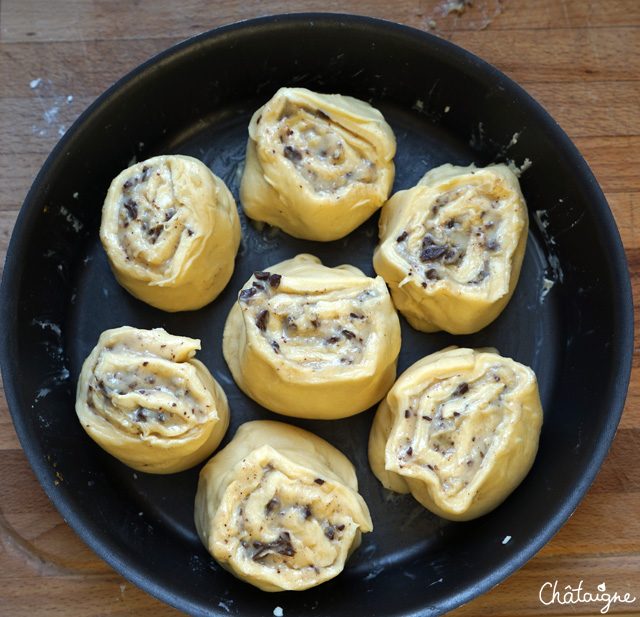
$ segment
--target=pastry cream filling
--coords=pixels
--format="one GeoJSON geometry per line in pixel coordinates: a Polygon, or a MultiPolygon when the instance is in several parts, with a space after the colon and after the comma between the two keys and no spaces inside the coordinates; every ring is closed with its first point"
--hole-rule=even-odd
{"type": "Polygon", "coordinates": [[[228,425],[228,408],[225,394],[203,364],[194,358],[201,342],[190,338],[170,335],[162,329],[143,330],[125,326],[120,328],[106,331],[83,365],[77,388],[76,411],[84,429],[100,446],[131,467],[152,473],[170,473],[191,467],[210,454],[220,442],[228,425]]]}
{"type": "Polygon", "coordinates": [[[455,376],[436,381],[411,398],[411,403],[405,412],[403,424],[399,431],[403,433],[403,445],[396,450],[397,467],[401,469],[411,466],[417,474],[434,474],[447,497],[454,496],[469,485],[480,468],[497,435],[501,430],[501,424],[504,418],[502,407],[504,401],[518,384],[518,375],[505,366],[494,365],[486,372],[464,381],[455,376]],[[475,415],[472,430],[463,430],[471,414],[475,415]]]}
{"type": "Polygon", "coordinates": [[[236,383],[250,397],[270,410],[297,417],[332,419],[349,416],[363,411],[381,399],[393,383],[400,344],[400,324],[385,284],[381,277],[371,278],[353,266],[326,267],[314,255],[302,254],[253,275],[240,291],[227,319],[223,337],[223,354],[236,383]]]}
{"type": "Polygon", "coordinates": [[[266,591],[299,590],[310,588],[338,575],[342,570],[348,557],[360,545],[362,533],[373,530],[367,505],[358,492],[358,483],[353,465],[341,452],[316,435],[290,425],[268,421],[253,421],[241,425],[231,442],[207,463],[200,473],[194,509],[196,529],[205,547],[218,562],[236,576],[266,591]]]}
{"type": "Polygon", "coordinates": [[[535,375],[531,369],[492,351],[451,347],[423,358],[407,369],[398,379],[378,408],[369,438],[369,459],[373,472],[386,488],[399,492],[409,492],[431,512],[452,520],[468,520],[482,515],[499,505],[518,485],[529,471],[536,453],[542,421],[542,410],[535,375]]]}
{"type": "Polygon", "coordinates": [[[321,109],[311,109],[288,101],[279,117],[275,129],[282,147],[282,154],[308,184],[312,190],[318,193],[330,193],[341,190],[355,182],[370,184],[376,182],[378,173],[375,163],[371,160],[375,155],[375,147],[365,139],[342,126],[321,109]]]}
{"type": "Polygon", "coordinates": [[[167,438],[182,437],[200,423],[217,417],[210,394],[200,384],[194,367],[188,364],[176,363],[170,359],[168,354],[162,357],[131,353],[125,346],[119,345],[111,351],[103,350],[92,372],[88,387],[87,404],[92,411],[120,430],[135,435],[146,437],[152,434],[167,438]]]}
{"type": "Polygon", "coordinates": [[[415,187],[395,193],[383,207],[379,224],[380,242],[374,252],[374,268],[388,283],[396,307],[414,328],[428,332],[444,330],[457,335],[475,332],[492,322],[505,307],[514,292],[525,252],[528,226],[526,207],[516,176],[504,165],[493,165],[481,169],[471,166],[464,168],[446,164],[428,172],[415,187]]]}
{"type": "Polygon", "coordinates": [[[240,241],[240,224],[234,199],[224,182],[199,160],[184,155],[162,155],[140,162],[124,170],[111,182],[102,210],[100,237],[117,281],[134,296],[155,307],[169,311],[195,310],[211,302],[222,290],[232,275],[235,257],[240,241]]]}
{"type": "Polygon", "coordinates": [[[258,334],[270,345],[274,353],[279,354],[285,360],[297,365],[306,366],[318,371],[328,367],[359,364],[367,352],[368,346],[374,344],[375,338],[372,334],[371,315],[383,298],[377,289],[364,287],[341,290],[298,293],[292,288],[282,291],[275,289],[267,282],[253,280],[250,290],[257,290],[251,295],[245,294],[246,289],[239,294],[240,305],[249,322],[254,324],[258,334]]]}
{"type": "Polygon", "coordinates": [[[240,197],[244,210],[250,218],[277,226],[293,236],[310,240],[329,241],[344,237],[380,208],[387,198],[392,187],[395,171],[393,160],[396,148],[394,133],[381,113],[370,105],[355,98],[334,94],[321,94],[302,88],[281,88],[268,102],[254,113],[249,126],[246,160],[240,188],[240,197]]]}
{"type": "MultiPolygon", "coordinates": [[[[481,184],[466,184],[439,195],[428,192],[424,193],[420,210],[409,221],[396,240],[396,252],[411,265],[411,276],[417,276],[427,287],[443,279],[458,285],[478,286],[489,292],[493,286],[492,277],[503,272],[508,266],[514,247],[503,240],[503,220],[505,216],[505,209],[510,210],[508,202],[503,200],[508,194],[502,186],[486,178],[481,184]]],[[[493,293],[505,293],[509,280],[504,278],[499,281],[499,288],[493,293]]]]}
{"type": "Polygon", "coordinates": [[[119,201],[118,230],[118,241],[127,259],[143,263],[148,271],[164,277],[172,265],[172,259],[179,245],[183,240],[192,236],[198,231],[193,224],[188,226],[188,215],[175,192],[173,182],[173,173],[170,165],[165,160],[159,163],[143,166],[141,171],[132,175],[123,182],[121,196],[119,201]]]}
{"type": "Polygon", "coordinates": [[[268,459],[267,464],[253,460],[251,456],[242,462],[242,472],[247,482],[228,488],[236,497],[230,523],[214,532],[215,543],[222,544],[228,552],[226,557],[240,562],[248,561],[275,572],[281,567],[298,571],[302,576],[314,579],[318,576],[320,568],[331,568],[344,559],[344,546],[350,547],[354,539],[358,526],[343,509],[338,497],[324,479],[303,480],[278,467],[278,457],[268,459]]]}

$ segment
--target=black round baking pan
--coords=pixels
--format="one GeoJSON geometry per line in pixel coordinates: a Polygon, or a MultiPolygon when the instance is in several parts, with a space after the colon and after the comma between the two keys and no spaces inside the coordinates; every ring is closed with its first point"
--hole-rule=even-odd
{"type": "Polygon", "coordinates": [[[532,557],[567,520],[592,482],[611,444],[623,407],[630,371],[633,335],[631,291],[623,249],[610,210],[588,166],[556,122],[514,82],[473,55],[445,41],[407,27],[364,17],[298,14],[263,18],[223,27],[183,42],[145,63],[114,85],[84,112],[52,152],[32,186],[18,218],[7,255],[1,292],[1,361],[6,394],[19,438],[40,482],[64,518],[95,551],[124,576],[153,595],[192,615],[268,615],[279,605],[286,615],[439,615],[492,588],[532,557]],[[475,521],[453,524],[428,513],[410,497],[385,492],[369,470],[365,449],[373,411],[332,422],[286,420],[314,431],[345,452],[354,462],[375,526],[339,577],[317,588],[297,593],[267,594],[237,580],[214,563],[197,539],[192,518],[198,468],[167,477],[135,473],[100,450],[83,432],[74,413],[75,384],[81,364],[104,329],[127,324],[201,338],[201,358],[227,391],[233,418],[226,441],[245,420],[277,417],[246,398],[233,383],[221,354],[221,327],[238,290],[251,272],[301,252],[313,252],[329,265],[350,262],[372,275],[371,256],[376,242],[377,214],[343,240],[327,243],[304,242],[270,228],[258,230],[242,216],[243,241],[232,280],[218,300],[196,312],[167,314],[135,300],[116,284],[98,239],[101,205],[111,179],[131,162],[162,153],[186,153],[201,159],[226,181],[237,199],[250,114],[284,84],[357,96],[382,109],[398,140],[396,190],[412,186],[429,168],[446,162],[481,165],[504,160],[520,170],[531,222],[527,251],[517,291],[504,313],[492,325],[471,336],[419,333],[402,322],[403,345],[398,370],[445,345],[491,346],[533,368],[538,375],[545,415],[538,457],[526,480],[498,509],[475,521]]]}

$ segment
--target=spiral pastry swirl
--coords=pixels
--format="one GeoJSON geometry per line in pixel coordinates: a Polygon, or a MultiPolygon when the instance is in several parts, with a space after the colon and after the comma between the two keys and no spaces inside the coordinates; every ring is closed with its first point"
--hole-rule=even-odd
{"type": "Polygon", "coordinates": [[[103,207],[100,237],[118,282],[134,296],[151,305],[166,311],[194,310],[208,304],[221,292],[231,277],[240,240],[240,223],[234,199],[225,184],[197,159],[180,155],[154,157],[122,171],[112,182],[103,207]]]}
{"type": "Polygon", "coordinates": [[[414,328],[427,332],[445,330],[455,335],[478,331],[496,318],[511,298],[517,282],[526,246],[528,223],[526,205],[516,177],[505,165],[494,165],[481,169],[472,166],[464,168],[446,164],[428,172],[415,188],[396,193],[383,207],[379,225],[380,242],[374,253],[374,268],[389,285],[395,305],[414,328]]]}
{"type": "Polygon", "coordinates": [[[223,353],[235,381],[246,394],[270,410],[290,416],[329,419],[345,417],[363,411],[380,400],[393,383],[400,346],[400,325],[384,281],[379,277],[372,279],[353,266],[326,267],[314,256],[302,254],[294,258],[255,273],[243,288],[227,319],[223,337],[223,353]]]}
{"type": "Polygon", "coordinates": [[[241,426],[230,443],[210,460],[201,471],[195,505],[195,524],[204,546],[218,562],[236,576],[266,591],[301,590],[315,586],[338,575],[343,569],[347,558],[361,543],[361,534],[373,529],[368,509],[358,490],[354,467],[343,454],[321,438],[301,429],[278,422],[254,421],[241,426]]]}
{"type": "Polygon", "coordinates": [[[132,468],[149,473],[171,473],[187,469],[208,457],[219,444],[229,424],[229,411],[226,397],[222,389],[203,364],[193,357],[200,346],[199,340],[170,335],[162,329],[144,330],[125,326],[103,332],[96,346],[83,364],[77,387],[76,412],[85,431],[105,450],[132,468]]]}
{"type": "Polygon", "coordinates": [[[250,123],[245,168],[241,184],[241,200],[248,217],[271,224],[298,238],[326,241],[343,237],[372,215],[386,200],[393,184],[394,174],[395,136],[380,112],[363,101],[348,96],[319,94],[303,88],[281,88],[268,103],[256,111],[250,123]]]}
{"type": "Polygon", "coordinates": [[[398,379],[376,413],[369,440],[369,460],[374,473],[386,488],[402,493],[410,492],[426,508],[442,517],[453,520],[468,520],[482,515],[498,506],[520,483],[528,472],[536,455],[543,416],[535,374],[530,368],[493,352],[452,347],[425,357],[406,370],[398,379]]]}

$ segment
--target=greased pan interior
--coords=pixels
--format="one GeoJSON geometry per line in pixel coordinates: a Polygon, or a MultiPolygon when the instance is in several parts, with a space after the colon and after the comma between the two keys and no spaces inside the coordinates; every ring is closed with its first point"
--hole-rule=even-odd
{"type": "Polygon", "coordinates": [[[518,86],[486,63],[445,41],[399,25],[367,18],[325,14],[268,17],[220,28],[187,41],[155,57],[115,84],[80,117],[47,159],[21,210],[7,255],[1,295],[2,367],[7,399],[20,440],[40,482],[65,519],[96,552],[132,582],[165,601],[193,615],[266,615],[280,605],[288,615],[437,615],[467,601],[504,579],[543,546],[574,510],[598,471],[618,424],[629,380],[633,333],[631,293],[623,250],[610,210],[587,165],[559,126],[518,86]],[[372,411],[341,421],[290,421],[324,437],[353,460],[375,525],[340,577],[309,592],[268,595],[235,579],[215,564],[198,541],[192,519],[198,468],[168,477],[134,473],[101,451],[84,433],[74,414],[75,383],[82,363],[104,329],[126,324],[146,328],[162,326],[172,333],[202,338],[200,356],[226,390],[233,415],[227,441],[241,422],[261,418],[279,419],[239,393],[221,356],[223,322],[240,286],[253,271],[301,252],[313,252],[330,265],[350,262],[372,275],[371,257],[376,241],[377,215],[344,239],[324,244],[296,240],[270,229],[259,232],[243,218],[243,242],[230,285],[213,304],[193,313],[164,314],[132,298],[114,281],[98,238],[101,205],[111,179],[132,161],[163,153],[186,153],[201,159],[226,181],[237,199],[250,114],[283,85],[297,85],[369,99],[384,112],[398,139],[396,190],[412,186],[427,169],[445,162],[486,164],[495,160],[532,161],[521,179],[532,227],[521,277],[512,301],[497,321],[476,335],[421,334],[404,324],[399,371],[426,354],[450,344],[496,347],[504,354],[533,367],[538,375],[545,414],[539,453],[530,475],[503,505],[483,518],[467,523],[448,523],[423,510],[410,496],[397,496],[383,490],[368,468],[366,447],[372,411]],[[546,295],[545,278],[555,282],[546,295]]]}

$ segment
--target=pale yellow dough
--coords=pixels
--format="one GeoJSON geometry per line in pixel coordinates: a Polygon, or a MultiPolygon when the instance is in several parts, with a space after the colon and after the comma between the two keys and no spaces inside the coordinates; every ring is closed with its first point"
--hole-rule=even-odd
{"type": "Polygon", "coordinates": [[[502,312],[512,295],[517,283],[526,247],[528,220],[526,205],[516,177],[506,165],[492,165],[485,168],[458,167],[447,164],[428,172],[414,188],[396,193],[383,207],[379,224],[380,241],[374,253],[374,268],[388,283],[396,307],[414,328],[427,332],[442,330],[455,334],[474,333],[489,324],[502,312]]]}
{"type": "Polygon", "coordinates": [[[103,205],[100,236],[112,269],[119,283],[138,299],[166,311],[181,311],[198,309],[212,301],[227,284],[233,272],[235,257],[240,243],[240,224],[235,202],[226,185],[201,162],[189,156],[173,155],[155,157],[136,164],[120,173],[112,182],[103,205]]]}
{"type": "Polygon", "coordinates": [[[386,200],[392,187],[395,170],[393,162],[396,146],[394,134],[379,111],[363,101],[348,96],[320,94],[303,88],[281,88],[269,102],[255,112],[250,123],[245,167],[241,183],[240,198],[248,217],[279,227],[292,236],[310,240],[330,241],[345,236],[372,215],[386,200]]]}
{"type": "Polygon", "coordinates": [[[543,417],[536,377],[530,368],[492,352],[452,347],[430,355],[415,363],[400,376],[376,412],[369,440],[369,461],[374,473],[386,488],[401,493],[411,493],[426,509],[448,520],[468,520],[481,516],[498,506],[522,481],[532,466],[537,450],[543,417]]]}
{"type": "Polygon", "coordinates": [[[325,267],[315,256],[302,254],[268,268],[266,273],[259,273],[246,283],[228,316],[223,335],[224,357],[238,386],[250,397],[268,409],[289,416],[323,419],[343,418],[363,411],[380,400],[393,384],[401,341],[399,321],[382,277],[370,278],[353,266],[325,267]]]}
{"type": "Polygon", "coordinates": [[[230,443],[212,458],[201,471],[195,504],[195,525],[202,542],[214,558],[237,577],[265,591],[302,590],[315,586],[336,576],[343,570],[346,559],[361,543],[361,534],[374,529],[367,506],[359,493],[354,467],[343,454],[324,440],[309,432],[283,423],[267,421],[254,421],[242,425],[230,443]]]}
{"type": "Polygon", "coordinates": [[[173,473],[190,468],[210,456],[222,439],[229,425],[229,411],[226,397],[222,389],[204,365],[193,357],[200,348],[200,340],[170,335],[161,328],[146,330],[125,326],[103,332],[96,346],[83,364],[77,387],[76,412],[85,431],[105,450],[130,467],[148,473],[173,473]]]}

